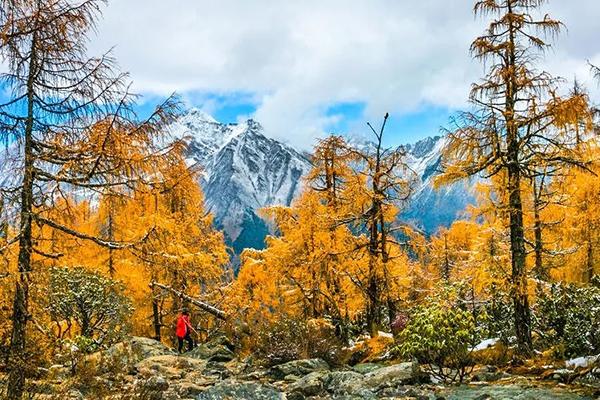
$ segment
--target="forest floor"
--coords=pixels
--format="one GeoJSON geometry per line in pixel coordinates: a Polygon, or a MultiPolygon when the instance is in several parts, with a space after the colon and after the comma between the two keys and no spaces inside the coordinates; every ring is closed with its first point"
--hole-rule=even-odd
{"type": "Polygon", "coordinates": [[[180,355],[157,341],[137,337],[79,361],[76,375],[71,375],[69,366],[55,365],[46,370],[42,378],[29,380],[30,398],[43,400],[92,399],[190,400],[247,399],[277,400],[328,399],[342,399],[493,400],[515,399],[528,400],[554,399],[558,400],[593,399],[600,398],[600,375],[591,373],[566,384],[578,371],[543,366],[546,372],[542,374],[533,367],[527,375],[524,368],[518,369],[520,376],[488,366],[477,366],[467,382],[461,385],[434,384],[422,368],[413,363],[366,363],[340,368],[332,368],[322,359],[297,360],[267,368],[254,363],[251,357],[239,361],[225,343],[219,341],[201,345],[190,352],[180,355]]]}

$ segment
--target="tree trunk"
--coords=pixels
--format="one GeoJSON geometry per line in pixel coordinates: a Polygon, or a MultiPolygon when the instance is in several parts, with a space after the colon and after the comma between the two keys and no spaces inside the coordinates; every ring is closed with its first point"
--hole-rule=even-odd
{"type": "Polygon", "coordinates": [[[37,35],[34,33],[32,41],[27,90],[28,107],[24,135],[24,165],[23,182],[21,192],[19,252],[18,257],[18,269],[19,275],[17,279],[13,307],[12,319],[13,323],[10,346],[10,357],[7,396],[9,400],[21,400],[25,387],[25,369],[29,363],[26,356],[26,328],[29,317],[28,312],[29,290],[29,274],[31,270],[32,236],[33,187],[34,179],[34,169],[35,159],[33,146],[34,102],[34,79],[36,72],[37,57],[36,52],[37,35]]]}
{"type": "MultiPolygon", "coordinates": [[[[511,262],[512,294],[514,306],[515,329],[518,351],[522,356],[528,356],[532,353],[531,320],[527,287],[526,255],[521,192],[521,182],[519,137],[518,133],[520,128],[515,117],[519,86],[517,80],[517,71],[515,35],[519,28],[510,19],[508,28],[509,38],[509,45],[506,50],[506,68],[512,72],[506,75],[505,106],[504,114],[506,125],[507,165],[509,201],[511,262]]],[[[513,14],[513,1],[508,1],[508,14],[513,14]]]]}
{"type": "Polygon", "coordinates": [[[586,263],[586,267],[585,271],[584,278],[585,283],[591,283],[593,279],[594,275],[594,261],[593,246],[592,239],[591,228],[587,228],[587,246],[586,263]]]}
{"type": "Polygon", "coordinates": [[[448,246],[447,233],[444,233],[444,262],[442,270],[442,275],[443,279],[447,282],[449,282],[450,278],[450,266],[449,253],[448,246]]]}
{"type": "Polygon", "coordinates": [[[177,290],[167,285],[162,284],[157,282],[151,282],[150,285],[151,288],[157,287],[170,292],[178,298],[180,298],[192,304],[222,320],[228,320],[225,312],[209,304],[196,299],[177,290]]]}
{"type": "Polygon", "coordinates": [[[535,261],[534,272],[537,279],[542,280],[548,280],[548,271],[544,268],[543,261],[543,247],[542,224],[540,214],[540,204],[539,195],[535,187],[535,181],[534,184],[534,238],[535,242],[534,245],[535,261]]]}
{"type": "Polygon", "coordinates": [[[153,311],[153,326],[155,335],[155,339],[160,342],[161,340],[161,325],[160,310],[158,300],[154,294],[155,290],[153,289],[152,309],[153,311]]]}
{"type": "Polygon", "coordinates": [[[366,321],[367,325],[367,329],[372,338],[377,336],[380,324],[380,318],[379,289],[376,275],[375,274],[375,270],[376,266],[374,264],[376,263],[375,256],[371,255],[369,263],[369,278],[367,290],[367,301],[368,299],[366,321]]]}
{"type": "MultiPolygon", "coordinates": [[[[114,241],[114,222],[113,197],[109,193],[108,206],[109,210],[108,211],[108,239],[110,242],[114,241]]],[[[108,253],[109,251],[108,262],[108,271],[111,278],[114,278],[115,274],[114,259],[113,249],[109,247],[108,253]]]]}
{"type": "Polygon", "coordinates": [[[508,179],[510,218],[510,239],[512,272],[511,276],[512,280],[512,294],[514,306],[515,331],[517,340],[517,344],[519,353],[526,356],[531,354],[532,350],[531,327],[531,321],[530,310],[528,301],[526,259],[522,205],[520,187],[520,172],[517,165],[513,160],[508,169],[508,179]]]}

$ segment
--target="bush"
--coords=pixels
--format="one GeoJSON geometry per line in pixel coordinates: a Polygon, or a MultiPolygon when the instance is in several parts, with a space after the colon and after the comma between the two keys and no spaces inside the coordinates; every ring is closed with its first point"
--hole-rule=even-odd
{"type": "Polygon", "coordinates": [[[124,295],[124,286],[120,283],[95,272],[90,271],[82,267],[73,268],[52,268],[50,273],[48,310],[51,318],[59,329],[57,333],[60,340],[79,336],[90,340],[78,339],[76,344],[79,350],[85,350],[95,351],[97,346],[110,345],[121,340],[130,329],[130,319],[133,309],[130,300],[124,295]],[[71,330],[74,324],[77,328],[75,333],[71,330]]]}
{"type": "Polygon", "coordinates": [[[411,317],[406,327],[399,335],[399,344],[395,350],[403,357],[415,358],[419,363],[428,365],[433,376],[444,382],[462,381],[471,370],[473,365],[471,350],[476,342],[476,329],[474,319],[471,312],[454,307],[449,307],[436,303],[416,307],[411,314],[411,317]]]}
{"type": "Polygon", "coordinates": [[[541,347],[548,348],[553,347],[558,350],[558,357],[570,357],[600,354],[600,288],[593,286],[580,286],[573,284],[560,283],[551,285],[550,288],[539,288],[538,293],[538,300],[534,307],[534,330],[540,336],[539,343],[541,347]]]}
{"type": "Polygon", "coordinates": [[[335,336],[335,327],[324,319],[313,319],[308,321],[298,317],[284,316],[271,323],[266,324],[260,327],[255,334],[255,340],[252,351],[260,359],[269,366],[275,365],[298,359],[313,358],[322,358],[331,365],[342,365],[345,361],[346,354],[344,350],[342,341],[335,336]]]}
{"type": "Polygon", "coordinates": [[[482,337],[489,338],[498,338],[504,345],[508,345],[514,341],[515,330],[514,327],[514,304],[508,292],[502,290],[493,284],[487,292],[486,297],[490,299],[484,304],[481,315],[478,322],[482,333],[482,337]]]}

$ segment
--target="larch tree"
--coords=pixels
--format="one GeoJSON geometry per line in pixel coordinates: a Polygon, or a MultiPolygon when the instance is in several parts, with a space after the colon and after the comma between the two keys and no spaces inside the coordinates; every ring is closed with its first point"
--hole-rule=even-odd
{"type": "Polygon", "coordinates": [[[455,278],[460,279],[464,278],[464,272],[472,255],[476,239],[479,234],[480,227],[476,224],[472,222],[459,220],[454,222],[449,228],[442,228],[430,239],[429,248],[429,257],[431,262],[441,278],[447,282],[455,278]]]}
{"type": "Polygon", "coordinates": [[[9,100],[0,105],[0,133],[9,144],[20,178],[13,188],[4,188],[4,192],[12,195],[12,203],[19,213],[15,237],[9,241],[18,243],[18,273],[15,282],[7,395],[9,399],[20,399],[24,391],[28,321],[30,317],[29,292],[32,270],[32,256],[37,251],[32,235],[34,225],[43,226],[111,248],[122,248],[127,245],[83,234],[72,227],[60,224],[45,217],[44,212],[48,205],[69,190],[96,192],[108,187],[126,186],[140,170],[147,171],[152,162],[155,137],[163,125],[171,120],[174,103],[169,101],[161,107],[144,123],[136,123],[132,108],[132,98],[127,92],[126,75],[118,72],[109,54],[94,59],[86,56],[87,38],[97,19],[104,0],[73,1],[69,0],[3,0],[0,4],[0,53],[9,71],[2,75],[2,82],[11,94],[9,100]],[[114,152],[116,140],[135,148],[142,157],[129,157],[130,152],[114,152]]]}
{"type": "MultiPolygon", "coordinates": [[[[144,242],[127,250],[134,257],[128,261],[133,265],[145,267],[149,276],[145,286],[155,281],[169,286],[179,292],[202,298],[208,296],[210,300],[215,293],[214,288],[218,288],[226,279],[226,267],[229,261],[229,255],[223,233],[213,228],[213,216],[205,210],[204,196],[198,182],[198,171],[186,167],[182,152],[179,157],[162,169],[160,182],[150,190],[138,190],[114,216],[114,229],[132,238],[141,235],[145,226],[152,225],[154,229],[144,242]]],[[[181,308],[179,296],[171,295],[170,310],[165,310],[164,292],[152,287],[152,305],[153,325],[155,337],[160,341],[164,315],[168,314],[173,315],[181,308]]]]}
{"type": "MultiPolygon", "coordinates": [[[[345,141],[339,136],[331,136],[317,143],[312,160],[313,166],[306,179],[305,191],[290,207],[274,206],[262,210],[263,215],[273,223],[277,235],[267,236],[267,248],[261,251],[245,251],[242,257],[243,261],[238,279],[234,285],[239,293],[247,292],[249,283],[254,283],[258,277],[263,276],[271,282],[275,281],[285,294],[280,300],[289,315],[305,318],[328,318],[333,322],[340,336],[345,338],[347,322],[363,310],[363,306],[351,302],[355,298],[361,296],[347,276],[356,264],[352,257],[352,250],[356,248],[356,238],[348,227],[339,220],[355,202],[345,196],[347,182],[352,172],[350,164],[353,158],[345,141]],[[260,274],[264,270],[269,270],[268,274],[260,274]]],[[[251,298],[268,298],[257,293],[272,291],[272,285],[265,282],[262,287],[253,288],[251,298]]],[[[255,310],[243,308],[244,318],[262,314],[255,310]]],[[[255,323],[269,318],[269,313],[264,313],[255,323]]]]}
{"type": "MultiPolygon", "coordinates": [[[[599,252],[600,238],[598,231],[600,224],[600,180],[598,176],[599,171],[598,166],[594,166],[595,175],[573,168],[567,170],[564,176],[552,182],[551,186],[553,191],[562,191],[566,200],[561,204],[549,206],[553,215],[562,222],[550,227],[548,232],[556,243],[556,251],[561,266],[554,271],[556,279],[574,282],[590,283],[599,270],[600,258],[599,252]]],[[[592,149],[592,154],[598,154],[598,148],[592,149]]]]}
{"type": "Polygon", "coordinates": [[[369,333],[374,337],[383,323],[384,310],[387,306],[390,323],[395,317],[397,299],[391,284],[394,277],[390,269],[393,262],[403,258],[404,254],[396,237],[409,232],[407,226],[396,223],[398,207],[407,201],[412,193],[415,175],[406,163],[406,150],[402,147],[394,148],[386,148],[384,144],[384,133],[389,114],[385,114],[380,130],[376,130],[369,124],[375,139],[373,145],[362,148],[353,148],[352,152],[356,160],[356,165],[353,181],[348,190],[348,195],[353,198],[357,206],[347,218],[346,222],[354,225],[366,233],[366,239],[360,248],[368,250],[368,270],[365,283],[357,280],[367,299],[366,322],[369,333]]]}
{"type": "Polygon", "coordinates": [[[527,286],[526,248],[522,193],[524,181],[534,177],[541,165],[585,165],[577,151],[577,136],[570,127],[579,124],[580,119],[587,117],[587,106],[581,96],[560,97],[557,93],[557,80],[545,72],[537,71],[535,63],[549,46],[546,40],[559,33],[562,23],[546,15],[539,19],[534,17],[545,0],[484,0],[475,2],[474,11],[477,16],[490,16],[492,20],[483,35],[475,39],[471,46],[471,52],[476,59],[483,61],[487,72],[482,81],[473,84],[470,98],[474,111],[460,114],[453,131],[449,132],[449,141],[443,156],[444,173],[437,182],[449,182],[476,175],[492,176],[505,173],[505,188],[509,220],[512,294],[515,311],[515,331],[519,352],[526,355],[532,352],[530,311],[527,286]]]}

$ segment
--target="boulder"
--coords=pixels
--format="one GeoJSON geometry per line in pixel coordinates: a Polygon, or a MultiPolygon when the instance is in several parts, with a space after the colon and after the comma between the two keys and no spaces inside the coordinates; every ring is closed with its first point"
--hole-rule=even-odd
{"type": "Polygon", "coordinates": [[[510,377],[510,375],[503,371],[499,371],[496,367],[492,366],[483,366],[475,369],[472,373],[472,381],[477,382],[493,382],[497,381],[501,379],[510,377]]]}
{"type": "Polygon", "coordinates": [[[352,366],[353,370],[359,373],[364,374],[374,371],[382,367],[380,364],[372,363],[362,363],[352,366]]]}
{"type": "Polygon", "coordinates": [[[152,357],[166,355],[177,355],[174,351],[160,342],[146,337],[133,337],[128,340],[116,344],[105,350],[97,352],[88,356],[87,360],[92,362],[99,367],[104,372],[109,369],[114,369],[120,366],[125,367],[131,366],[140,361],[152,357]]]}
{"type": "Polygon", "coordinates": [[[338,390],[344,393],[354,394],[365,388],[376,392],[388,387],[393,387],[412,384],[420,382],[424,380],[424,376],[417,363],[407,362],[380,368],[366,374],[359,378],[354,376],[355,379],[350,379],[340,384],[338,390]]]}
{"type": "Polygon", "coordinates": [[[311,359],[297,360],[274,366],[270,369],[270,374],[277,379],[282,379],[287,375],[303,376],[316,371],[327,371],[331,367],[323,360],[318,358],[316,359],[311,359]]]}
{"type": "Polygon", "coordinates": [[[186,357],[205,360],[217,362],[227,362],[232,360],[236,357],[232,350],[225,346],[220,344],[206,343],[208,344],[201,344],[199,345],[191,351],[184,353],[186,357]]]}
{"type": "Polygon", "coordinates": [[[161,392],[166,390],[169,388],[169,384],[166,379],[162,376],[161,375],[157,375],[149,378],[144,384],[144,388],[150,391],[157,392],[161,392]]]}
{"type": "Polygon", "coordinates": [[[178,395],[183,398],[195,398],[204,391],[206,390],[206,386],[204,386],[184,380],[179,382],[174,382],[171,386],[174,392],[178,395]]]}
{"type": "Polygon", "coordinates": [[[316,371],[308,374],[288,386],[288,392],[293,394],[297,393],[306,396],[314,396],[318,395],[324,391],[325,387],[324,381],[329,372],[325,371],[316,371]]]}
{"type": "Polygon", "coordinates": [[[353,371],[335,371],[330,373],[327,377],[327,381],[325,382],[327,391],[334,393],[338,393],[343,386],[350,384],[353,382],[361,382],[363,377],[360,373],[353,371]]]}
{"type": "Polygon", "coordinates": [[[375,388],[375,387],[399,385],[409,384],[417,382],[421,376],[421,372],[417,363],[408,362],[398,364],[384,367],[368,373],[364,377],[364,382],[367,387],[375,388]]]}
{"type": "Polygon", "coordinates": [[[147,358],[135,364],[135,370],[143,377],[150,377],[159,374],[168,379],[182,379],[187,373],[192,371],[197,372],[202,372],[206,367],[206,361],[193,359],[174,355],[161,355],[147,358]]]}
{"type": "Polygon", "coordinates": [[[232,381],[223,381],[206,390],[198,395],[198,400],[282,400],[286,399],[285,395],[271,387],[255,383],[240,382],[232,381]]]}

